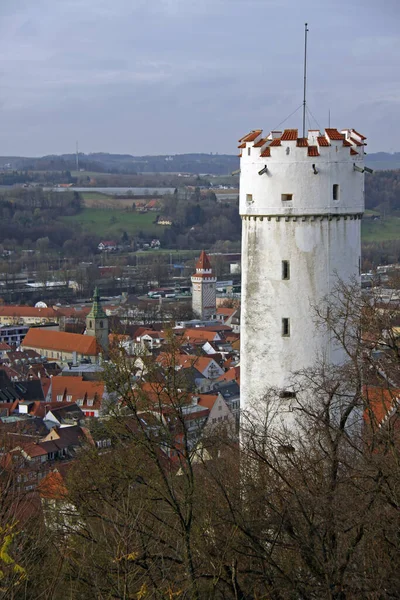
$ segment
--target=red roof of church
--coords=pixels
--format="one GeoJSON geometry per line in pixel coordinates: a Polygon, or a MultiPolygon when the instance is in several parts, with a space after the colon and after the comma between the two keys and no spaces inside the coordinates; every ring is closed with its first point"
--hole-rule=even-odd
{"type": "Polygon", "coordinates": [[[22,348],[33,348],[58,351],[71,353],[75,350],[78,354],[97,356],[101,350],[95,337],[91,336],[36,328],[30,328],[27,333],[22,344],[22,348]]]}
{"type": "Polygon", "coordinates": [[[211,270],[211,264],[207,255],[205,251],[203,250],[196,264],[196,270],[211,270]]]}

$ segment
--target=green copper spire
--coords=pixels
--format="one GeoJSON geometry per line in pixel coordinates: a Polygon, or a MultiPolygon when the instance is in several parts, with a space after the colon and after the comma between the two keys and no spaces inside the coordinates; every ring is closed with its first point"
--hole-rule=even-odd
{"type": "Polygon", "coordinates": [[[100,297],[99,292],[97,286],[94,291],[93,298],[93,302],[91,310],[89,314],[88,313],[88,317],[96,319],[101,318],[107,318],[107,316],[102,307],[100,301],[100,297]]]}

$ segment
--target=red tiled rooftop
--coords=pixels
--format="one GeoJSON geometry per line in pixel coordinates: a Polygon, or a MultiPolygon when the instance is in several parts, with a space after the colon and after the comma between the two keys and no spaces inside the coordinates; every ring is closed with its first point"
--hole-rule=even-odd
{"type": "Polygon", "coordinates": [[[237,308],[219,307],[217,307],[217,311],[216,311],[218,315],[223,315],[228,317],[230,316],[238,310],[237,308]]]}
{"type": "Polygon", "coordinates": [[[268,146],[260,155],[262,157],[269,157],[271,156],[270,149],[268,146]]]}
{"type": "Polygon", "coordinates": [[[54,350],[64,352],[71,352],[75,351],[80,354],[96,356],[100,352],[100,348],[95,337],[87,335],[83,335],[37,328],[30,328],[27,333],[22,344],[22,348],[35,348],[49,350],[54,350]]]}
{"type": "Polygon", "coordinates": [[[306,138],[297,138],[297,142],[296,146],[299,147],[307,147],[308,145],[308,139],[306,138]]]}
{"type": "Polygon", "coordinates": [[[271,142],[270,147],[275,146],[281,146],[281,140],[280,138],[276,138],[271,142]]]}
{"type": "Polygon", "coordinates": [[[354,155],[352,156],[358,155],[358,152],[352,148],[350,150],[350,155],[354,155]]]}
{"type": "Polygon", "coordinates": [[[56,376],[52,378],[52,388],[51,392],[52,398],[52,403],[56,402],[58,397],[62,396],[62,402],[68,402],[75,403],[79,400],[83,400],[83,404],[86,406],[88,400],[93,400],[93,408],[96,409],[100,408],[102,398],[104,393],[104,383],[97,381],[84,381],[83,377],[75,376],[56,376]],[[68,399],[70,397],[70,402],[68,399]]]}
{"type": "Polygon", "coordinates": [[[343,140],[343,146],[347,147],[351,147],[351,143],[347,140],[343,140]]]}
{"type": "Polygon", "coordinates": [[[52,308],[46,308],[27,306],[9,305],[0,306],[0,316],[15,317],[25,317],[48,318],[56,318],[58,313],[52,308]]]}
{"type": "Polygon", "coordinates": [[[199,400],[198,401],[198,405],[208,408],[210,410],[212,409],[218,397],[218,395],[210,394],[202,394],[198,396],[199,400]]]}
{"type": "Polygon", "coordinates": [[[318,145],[321,146],[330,146],[330,144],[328,140],[327,140],[325,136],[318,136],[317,139],[318,145]]]}
{"type": "Polygon", "coordinates": [[[237,147],[240,149],[244,148],[246,147],[246,143],[242,143],[237,147]]]}
{"type": "Polygon", "coordinates": [[[41,497],[48,499],[60,499],[64,498],[67,494],[67,489],[63,478],[61,474],[56,470],[46,475],[46,476],[40,483],[38,488],[40,493],[41,497]]]}
{"type": "Polygon", "coordinates": [[[298,130],[296,129],[285,129],[281,137],[282,141],[293,141],[297,140],[298,134],[298,130]]]}
{"type": "Polygon", "coordinates": [[[266,143],[268,138],[262,138],[262,139],[255,143],[254,142],[254,147],[261,147],[266,143]]]}
{"type": "Polygon", "coordinates": [[[352,137],[350,137],[351,142],[352,142],[356,145],[358,146],[362,146],[363,144],[359,141],[352,137]]]}
{"type": "Polygon", "coordinates": [[[329,128],[325,129],[326,133],[331,140],[343,140],[344,138],[344,134],[340,133],[337,129],[333,128],[329,128]]]}
{"type": "Polygon", "coordinates": [[[238,141],[240,142],[251,142],[255,140],[262,132],[262,130],[252,130],[251,132],[247,134],[238,141]]]}
{"type": "Polygon", "coordinates": [[[319,151],[317,146],[309,146],[308,149],[308,156],[313,157],[319,156],[319,151]]]}
{"type": "Polygon", "coordinates": [[[380,425],[388,414],[395,408],[400,396],[400,389],[396,388],[391,389],[369,386],[364,388],[364,392],[370,411],[365,410],[364,419],[370,421],[372,417],[375,421],[375,424],[380,425]]]}
{"type": "Polygon", "coordinates": [[[204,250],[201,253],[199,258],[196,264],[196,270],[211,270],[211,264],[208,256],[204,250]]]}

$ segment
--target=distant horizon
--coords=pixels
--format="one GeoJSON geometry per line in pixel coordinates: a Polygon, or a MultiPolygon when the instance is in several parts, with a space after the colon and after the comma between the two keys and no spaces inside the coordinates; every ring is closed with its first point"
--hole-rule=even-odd
{"type": "MultiPolygon", "coordinates": [[[[146,158],[146,157],[173,156],[178,156],[202,154],[208,156],[227,156],[232,157],[237,156],[235,152],[231,153],[219,152],[208,152],[196,151],[178,152],[174,153],[170,152],[164,153],[142,154],[134,154],[127,152],[113,152],[101,150],[86,152],[79,150],[79,155],[89,156],[93,154],[102,154],[128,156],[146,158]]],[[[0,159],[7,158],[13,158],[38,159],[50,156],[63,156],[68,155],[75,156],[77,152],[67,152],[53,153],[48,153],[35,155],[1,154],[0,159]]],[[[400,150],[395,151],[379,150],[377,151],[364,153],[369,157],[378,154],[385,154],[392,156],[400,154],[400,150]]]]}

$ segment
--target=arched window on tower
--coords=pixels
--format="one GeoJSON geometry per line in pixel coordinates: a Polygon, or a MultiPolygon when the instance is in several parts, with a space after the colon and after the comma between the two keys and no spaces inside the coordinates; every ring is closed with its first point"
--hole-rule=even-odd
{"type": "Polygon", "coordinates": [[[100,321],[100,328],[103,328],[103,321],[100,321]]]}
{"type": "Polygon", "coordinates": [[[89,321],[89,328],[92,329],[92,321],[89,321]]]}

